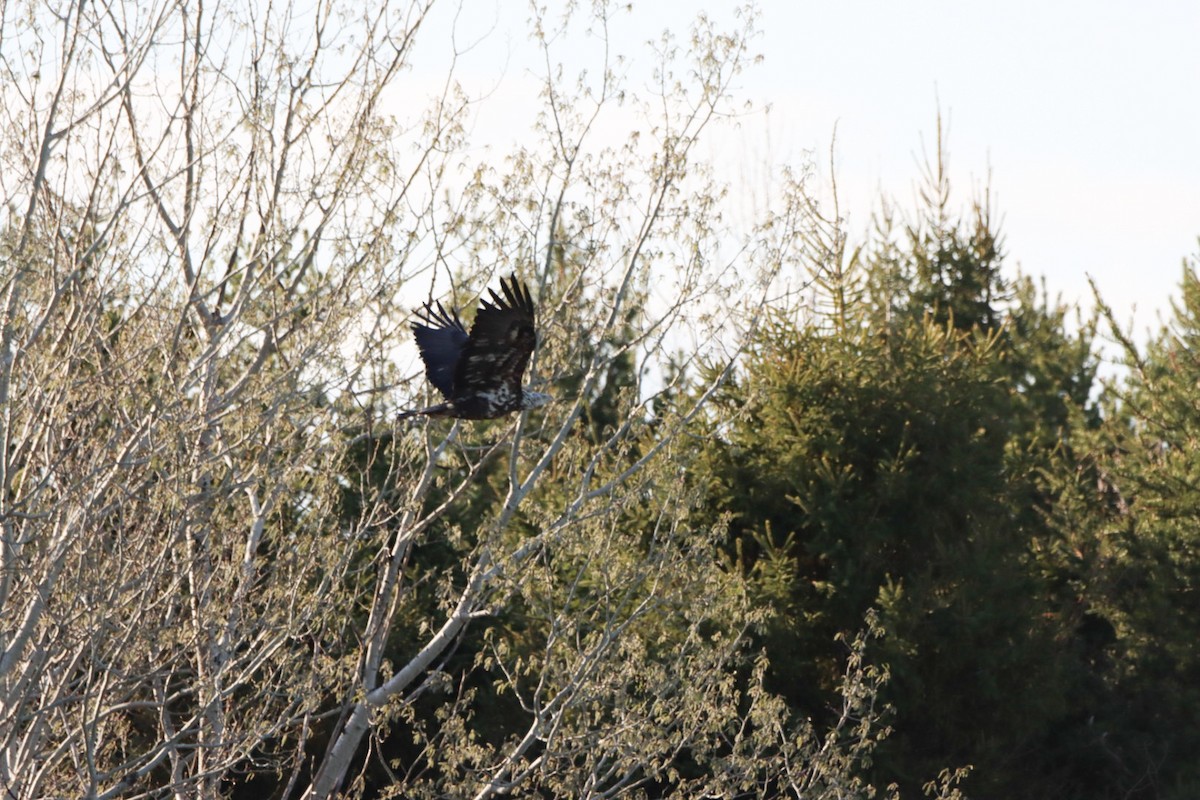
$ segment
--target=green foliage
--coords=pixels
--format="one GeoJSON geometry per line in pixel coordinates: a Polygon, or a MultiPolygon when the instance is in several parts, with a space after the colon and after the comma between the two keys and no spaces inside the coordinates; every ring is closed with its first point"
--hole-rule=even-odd
{"type": "Polygon", "coordinates": [[[1106,756],[1098,765],[1112,788],[1101,797],[1193,798],[1200,789],[1200,774],[1194,754],[1200,749],[1200,626],[1195,612],[1200,584],[1200,481],[1200,410],[1196,390],[1200,374],[1200,282],[1194,260],[1184,266],[1179,302],[1167,327],[1142,351],[1121,334],[1106,307],[1106,314],[1125,350],[1128,378],[1112,385],[1105,425],[1079,444],[1089,450],[1088,484],[1063,492],[1059,527],[1073,545],[1063,566],[1088,613],[1078,623],[1095,670],[1084,699],[1090,716],[1083,735],[1100,742],[1106,756]]]}
{"type": "Polygon", "coordinates": [[[905,231],[910,250],[902,253],[888,239],[858,257],[867,276],[846,276],[872,287],[867,301],[851,309],[843,324],[800,326],[781,314],[765,324],[735,380],[717,398],[720,422],[703,431],[698,481],[709,497],[709,513],[729,518],[726,552],[730,565],[746,578],[756,602],[773,613],[758,637],[769,656],[768,686],[781,693],[798,713],[820,715],[828,706],[840,663],[834,637],[855,627],[868,608],[877,608],[887,635],[871,650],[893,675],[883,697],[895,708],[894,734],[876,755],[877,777],[913,790],[944,766],[972,764],[972,796],[1029,796],[1029,775],[1057,769],[1038,750],[1065,716],[1075,669],[1059,642],[1070,636],[1055,593],[1032,555],[1048,540],[1046,470],[1069,463],[1071,428],[1096,414],[1087,405],[1094,365],[1087,325],[1076,335],[1065,329],[1066,310],[1041,299],[1027,280],[1007,285],[1000,277],[999,237],[979,205],[965,228],[945,216],[947,188],[939,165],[924,216],[905,231]]]}

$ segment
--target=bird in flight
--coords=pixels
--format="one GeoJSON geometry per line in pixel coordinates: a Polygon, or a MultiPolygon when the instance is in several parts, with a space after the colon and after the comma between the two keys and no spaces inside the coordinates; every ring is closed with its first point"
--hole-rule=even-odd
{"type": "Polygon", "coordinates": [[[417,314],[418,320],[412,327],[429,380],[447,400],[443,403],[401,413],[398,419],[421,415],[471,419],[491,419],[544,405],[553,399],[547,394],[522,388],[522,379],[537,341],[535,326],[535,310],[528,287],[519,282],[514,274],[500,284],[503,296],[490,289],[491,301],[482,297],[469,335],[457,312],[449,313],[439,301],[435,306],[427,302],[417,314]]]}

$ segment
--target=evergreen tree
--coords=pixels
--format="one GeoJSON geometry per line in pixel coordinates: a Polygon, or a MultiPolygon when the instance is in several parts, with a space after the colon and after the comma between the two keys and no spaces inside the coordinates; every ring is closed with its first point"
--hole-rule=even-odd
{"type": "Polygon", "coordinates": [[[1039,751],[1067,711],[1068,685],[1074,674],[1059,644],[1068,634],[1056,598],[1032,555],[1049,534],[1045,522],[1050,496],[1041,486],[1044,471],[1086,405],[1094,365],[1087,330],[1072,334],[1065,327],[1066,310],[1039,297],[1029,282],[1002,280],[1000,238],[984,205],[976,205],[967,224],[947,218],[945,173],[939,162],[922,217],[906,229],[907,252],[888,239],[858,255],[863,273],[844,276],[868,288],[863,301],[845,308],[833,326],[801,325],[781,314],[762,329],[756,348],[719,401],[735,421],[704,432],[703,468],[697,471],[710,500],[709,513],[728,517],[727,557],[771,615],[760,636],[771,663],[770,684],[801,713],[819,715],[828,705],[839,656],[835,635],[856,627],[867,609],[876,608],[887,634],[872,653],[892,671],[886,697],[895,709],[895,733],[877,755],[878,778],[913,790],[947,764],[975,766],[967,791],[977,797],[1054,796],[1029,776],[1055,773],[1039,751]]]}
{"type": "Polygon", "coordinates": [[[1200,409],[1195,388],[1200,380],[1200,280],[1194,258],[1184,266],[1180,295],[1169,324],[1143,350],[1120,331],[1107,308],[1105,312],[1124,353],[1128,377],[1110,387],[1105,425],[1077,443],[1091,460],[1085,479],[1065,488],[1057,519],[1063,541],[1071,544],[1061,552],[1063,568],[1080,598],[1078,646],[1094,668],[1080,700],[1088,712],[1077,735],[1099,777],[1096,797],[1189,798],[1200,792],[1200,769],[1195,755],[1200,749],[1200,622],[1195,614],[1200,576],[1200,481],[1200,409]]]}

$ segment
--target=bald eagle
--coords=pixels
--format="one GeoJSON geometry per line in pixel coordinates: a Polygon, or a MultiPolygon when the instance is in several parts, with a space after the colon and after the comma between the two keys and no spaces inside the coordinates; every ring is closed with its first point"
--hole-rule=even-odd
{"type": "Polygon", "coordinates": [[[521,382],[536,343],[535,310],[529,290],[513,276],[501,283],[502,297],[490,289],[491,301],[482,298],[469,335],[457,312],[449,313],[439,301],[436,306],[426,303],[412,327],[429,380],[446,398],[446,402],[425,408],[403,412],[398,419],[419,415],[438,416],[468,419],[489,419],[544,405],[552,399],[549,395],[524,389],[521,382]]]}

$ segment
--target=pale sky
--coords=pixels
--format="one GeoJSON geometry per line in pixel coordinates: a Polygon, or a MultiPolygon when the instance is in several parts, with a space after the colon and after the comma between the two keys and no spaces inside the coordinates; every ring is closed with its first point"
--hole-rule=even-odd
{"type": "MultiPolygon", "coordinates": [[[[1125,319],[1132,319],[1139,339],[1176,292],[1183,257],[1200,253],[1200,5],[1190,0],[1166,2],[868,2],[864,0],[767,0],[759,3],[761,36],[754,44],[765,60],[740,75],[735,94],[772,110],[742,119],[738,152],[748,173],[762,170],[762,162],[798,161],[813,152],[827,182],[830,140],[836,125],[835,167],[843,211],[852,233],[865,232],[881,192],[910,210],[922,151],[933,149],[939,103],[945,124],[956,201],[965,205],[990,178],[994,207],[1002,216],[1009,267],[1046,280],[1049,290],[1090,305],[1087,275],[1093,276],[1109,304],[1125,319]]],[[[499,100],[477,126],[496,138],[518,137],[529,126],[505,95],[512,83],[532,85],[545,68],[526,36],[527,5],[506,0],[465,0],[454,24],[457,42],[482,40],[456,64],[457,75],[484,86],[499,100]]],[[[646,41],[668,26],[686,38],[689,22],[701,9],[718,19],[730,19],[732,4],[686,0],[635,2],[633,14],[611,29],[616,45],[636,60],[646,41]]],[[[427,26],[426,53],[445,51],[446,27],[427,26]]],[[[726,139],[711,144],[711,156],[737,168],[726,139]]]]}
{"type": "Polygon", "coordinates": [[[990,177],[997,208],[1003,214],[1009,259],[1069,299],[1091,299],[1085,275],[1092,274],[1109,304],[1124,316],[1136,305],[1136,331],[1157,325],[1156,314],[1176,291],[1183,256],[1197,254],[1200,231],[1200,3],[1183,0],[1164,2],[789,2],[778,0],[762,4],[765,64],[747,79],[747,89],[772,100],[781,126],[795,142],[818,147],[837,121],[837,170],[852,213],[861,218],[879,188],[908,204],[923,139],[932,148],[937,99],[948,122],[951,175],[962,193],[990,177]]]}

